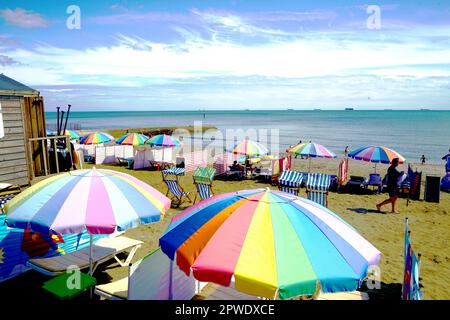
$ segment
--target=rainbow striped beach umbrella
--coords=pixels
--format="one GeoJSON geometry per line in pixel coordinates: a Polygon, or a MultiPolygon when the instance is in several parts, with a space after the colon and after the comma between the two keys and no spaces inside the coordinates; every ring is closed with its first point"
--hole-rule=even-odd
{"type": "Polygon", "coordinates": [[[70,136],[71,139],[79,139],[83,136],[81,134],[74,130],[70,130],[66,129],[62,134],[62,135],[66,135],[70,136]]]}
{"type": "Polygon", "coordinates": [[[252,140],[246,139],[244,139],[244,140],[240,142],[233,148],[232,153],[235,154],[244,155],[248,157],[253,156],[258,156],[267,155],[269,154],[269,150],[263,145],[259,143],[252,140]]]}
{"type": "Polygon", "coordinates": [[[322,145],[315,143],[302,143],[294,146],[288,149],[287,152],[291,154],[304,156],[311,157],[335,158],[336,156],[334,153],[322,145]]]}
{"type": "Polygon", "coordinates": [[[135,146],[144,145],[145,143],[149,138],[146,136],[142,134],[134,133],[129,133],[116,140],[117,145],[118,144],[125,145],[130,145],[135,146]]]}
{"type": "Polygon", "coordinates": [[[91,235],[91,243],[93,234],[112,234],[115,230],[122,231],[143,224],[159,221],[161,216],[169,209],[171,201],[157,190],[132,176],[121,172],[94,168],[89,170],[78,170],[57,175],[39,182],[22,192],[5,205],[6,223],[9,227],[25,229],[29,227],[31,231],[47,234],[51,232],[58,234],[75,234],[85,231],[91,235]]]}
{"type": "Polygon", "coordinates": [[[146,144],[148,144],[152,146],[158,146],[162,147],[162,162],[164,162],[164,148],[167,147],[176,147],[181,146],[181,142],[177,139],[171,136],[163,134],[159,135],[157,135],[152,137],[146,141],[146,144]]]}
{"type": "Polygon", "coordinates": [[[93,133],[89,133],[81,138],[80,140],[80,144],[90,145],[91,144],[100,144],[112,141],[114,139],[111,135],[101,132],[91,132],[93,133]]]}
{"type": "Polygon", "coordinates": [[[355,150],[349,153],[348,156],[357,160],[361,160],[369,162],[378,163],[382,163],[387,164],[391,163],[394,158],[399,158],[399,163],[404,163],[405,159],[402,155],[393,150],[383,146],[367,146],[355,150]]]}
{"type": "Polygon", "coordinates": [[[171,147],[180,146],[181,144],[179,140],[169,135],[161,134],[162,135],[157,135],[152,137],[146,141],[146,145],[147,144],[154,146],[171,147]]]}
{"type": "Polygon", "coordinates": [[[236,290],[261,297],[285,299],[303,295],[312,295],[320,290],[326,293],[356,290],[367,275],[369,266],[378,264],[382,254],[352,227],[331,211],[311,201],[282,192],[265,189],[254,189],[218,195],[200,202],[177,215],[159,241],[162,251],[171,259],[187,274],[192,270],[194,276],[198,281],[213,282],[223,286],[233,286],[236,290]]]}
{"type": "Polygon", "coordinates": [[[289,153],[295,155],[305,156],[309,158],[309,171],[310,173],[311,163],[311,157],[332,158],[336,158],[336,155],[331,151],[322,145],[315,143],[303,143],[293,146],[285,151],[289,153]]]}

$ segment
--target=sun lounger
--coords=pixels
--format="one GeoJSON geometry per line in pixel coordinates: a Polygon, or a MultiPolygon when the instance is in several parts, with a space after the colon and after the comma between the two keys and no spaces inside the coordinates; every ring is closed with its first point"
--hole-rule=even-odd
{"type": "Polygon", "coordinates": [[[298,196],[300,189],[304,176],[301,172],[292,171],[288,170],[289,171],[283,171],[278,179],[279,186],[279,190],[285,192],[298,196]]]}
{"type": "Polygon", "coordinates": [[[126,158],[122,157],[117,157],[118,163],[121,166],[127,166],[128,169],[133,169],[134,157],[130,157],[126,158]]]}
{"type": "Polygon", "coordinates": [[[155,251],[129,266],[128,277],[106,284],[97,285],[94,292],[101,297],[112,300],[187,300],[192,298],[195,294],[195,279],[191,276],[187,277],[159,248],[155,251]]]}
{"type": "MultiPolygon", "coordinates": [[[[93,246],[93,271],[95,271],[96,267],[100,264],[114,258],[121,266],[125,266],[129,265],[138,248],[144,243],[144,242],[122,236],[119,237],[99,239],[93,246]],[[126,260],[123,262],[116,256],[121,253],[122,253],[130,251],[126,260]]],[[[37,271],[46,275],[53,276],[66,272],[69,266],[77,265],[81,269],[85,269],[89,267],[89,246],[80,250],[67,254],[48,258],[34,259],[29,260],[27,264],[29,267],[37,271]]]]}
{"type": "Polygon", "coordinates": [[[306,190],[308,199],[317,203],[325,207],[328,207],[328,191],[330,187],[331,181],[331,176],[326,174],[314,173],[310,173],[307,180],[306,185],[306,190]]]}
{"type": "Polygon", "coordinates": [[[195,204],[198,195],[201,200],[209,198],[213,196],[212,185],[216,170],[211,167],[198,167],[193,174],[193,180],[196,187],[197,192],[194,199],[195,204]]]}

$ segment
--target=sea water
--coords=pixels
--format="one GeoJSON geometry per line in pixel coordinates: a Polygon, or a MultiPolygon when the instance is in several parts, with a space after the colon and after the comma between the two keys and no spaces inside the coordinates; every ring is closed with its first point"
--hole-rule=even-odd
{"type": "MultiPolygon", "coordinates": [[[[417,110],[413,111],[397,111],[393,110],[373,111],[351,110],[274,110],[208,111],[141,111],[97,112],[71,112],[69,123],[78,124],[83,129],[89,129],[192,126],[197,122],[201,122],[205,125],[214,126],[223,132],[227,129],[259,130],[264,129],[278,131],[280,151],[300,141],[307,142],[311,141],[322,144],[339,155],[343,154],[344,147],[349,146],[350,150],[363,146],[374,145],[382,145],[395,150],[404,156],[410,162],[419,162],[423,153],[431,163],[442,163],[441,157],[448,152],[450,145],[450,111],[417,110]]],[[[46,112],[47,123],[56,122],[56,112],[46,112]]]]}

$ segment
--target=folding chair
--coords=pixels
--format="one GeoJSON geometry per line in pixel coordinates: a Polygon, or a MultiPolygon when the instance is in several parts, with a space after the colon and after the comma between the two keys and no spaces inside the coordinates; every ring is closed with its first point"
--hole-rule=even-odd
{"type": "Polygon", "coordinates": [[[369,175],[369,180],[365,185],[366,190],[369,186],[376,187],[378,188],[378,193],[381,193],[382,185],[382,179],[380,175],[381,174],[373,173],[369,175]]]}
{"type": "Polygon", "coordinates": [[[163,182],[166,183],[168,189],[165,196],[168,196],[171,192],[173,196],[171,197],[172,203],[177,207],[179,207],[183,201],[183,198],[187,198],[191,203],[192,201],[189,196],[189,192],[185,192],[181,185],[179,183],[179,176],[185,173],[185,168],[178,168],[174,167],[166,170],[161,170],[163,182]]]}
{"type": "Polygon", "coordinates": [[[308,199],[317,203],[325,207],[328,207],[328,191],[330,187],[331,182],[331,178],[329,175],[325,174],[316,173],[308,174],[308,178],[306,184],[306,191],[308,199]]]}
{"type": "Polygon", "coordinates": [[[212,186],[213,180],[217,169],[210,167],[198,167],[193,174],[193,181],[196,188],[197,192],[194,199],[194,205],[197,199],[197,195],[202,200],[209,198],[213,196],[212,186]]]}
{"type": "Polygon", "coordinates": [[[13,185],[6,183],[0,183],[0,213],[4,213],[3,209],[4,205],[16,195],[21,192],[21,187],[18,185],[13,185]]]}
{"type": "Polygon", "coordinates": [[[298,196],[303,179],[303,175],[301,172],[291,171],[283,171],[278,179],[279,186],[279,190],[285,192],[298,196]]]}

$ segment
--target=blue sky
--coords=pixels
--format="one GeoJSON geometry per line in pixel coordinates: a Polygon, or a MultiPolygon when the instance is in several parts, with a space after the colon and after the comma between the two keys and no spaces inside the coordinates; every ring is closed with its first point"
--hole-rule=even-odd
{"type": "Polygon", "coordinates": [[[450,5],[444,1],[378,1],[369,3],[381,9],[380,29],[368,29],[367,3],[358,1],[243,1],[239,0],[225,1],[160,0],[144,1],[13,1],[0,2],[0,71],[41,91],[48,110],[71,103],[78,110],[231,109],[238,108],[272,109],[281,108],[342,108],[351,106],[362,109],[392,108],[397,109],[431,108],[436,109],[450,109],[450,5]],[[71,30],[66,26],[67,6],[77,4],[81,11],[81,30],[71,30]]]}

